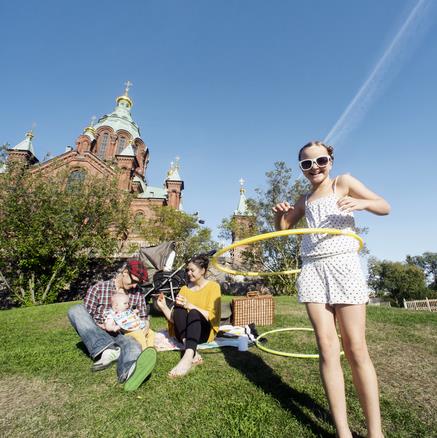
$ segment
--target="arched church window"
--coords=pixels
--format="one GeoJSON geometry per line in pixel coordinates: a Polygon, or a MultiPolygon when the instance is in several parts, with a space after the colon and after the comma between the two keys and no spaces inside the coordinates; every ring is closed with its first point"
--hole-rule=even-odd
{"type": "Polygon", "coordinates": [[[145,218],[145,217],[144,213],[140,211],[141,212],[137,212],[134,217],[134,224],[133,229],[134,227],[134,232],[138,233],[141,229],[144,224],[145,218]]]}
{"type": "Polygon", "coordinates": [[[83,169],[76,169],[71,172],[68,177],[67,182],[67,188],[70,190],[79,185],[85,180],[86,175],[86,171],[83,169]]]}
{"type": "Polygon", "coordinates": [[[102,159],[106,156],[105,155],[109,140],[109,135],[106,131],[102,136],[102,140],[101,141],[97,152],[97,156],[102,159]]]}
{"type": "Polygon", "coordinates": [[[126,146],[126,137],[124,136],[120,136],[118,140],[117,149],[116,154],[120,154],[124,149],[126,146]]]}

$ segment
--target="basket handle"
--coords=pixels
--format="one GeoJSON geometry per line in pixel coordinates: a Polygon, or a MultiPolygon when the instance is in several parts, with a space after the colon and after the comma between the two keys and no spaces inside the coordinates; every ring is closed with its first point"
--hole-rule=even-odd
{"type": "Polygon", "coordinates": [[[249,292],[248,293],[247,291],[246,296],[250,298],[251,297],[255,297],[261,295],[259,291],[251,291],[249,292]]]}

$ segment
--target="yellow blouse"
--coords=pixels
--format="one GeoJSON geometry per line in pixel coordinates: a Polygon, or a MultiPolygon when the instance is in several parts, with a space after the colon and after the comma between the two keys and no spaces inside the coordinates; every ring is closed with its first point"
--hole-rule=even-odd
{"type": "MultiPolygon", "coordinates": [[[[194,291],[184,285],[180,290],[179,294],[185,297],[189,303],[199,308],[208,312],[208,319],[211,325],[211,329],[208,341],[209,342],[213,341],[219,329],[221,314],[221,292],[220,285],[216,282],[212,281],[208,281],[201,289],[194,291]]],[[[170,335],[174,335],[174,327],[173,323],[169,322],[169,331],[170,335]]]]}

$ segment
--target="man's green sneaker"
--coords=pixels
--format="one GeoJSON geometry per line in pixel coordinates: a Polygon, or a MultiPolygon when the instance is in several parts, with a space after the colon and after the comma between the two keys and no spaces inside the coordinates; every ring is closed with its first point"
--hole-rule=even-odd
{"type": "Polygon", "coordinates": [[[138,357],[130,372],[130,374],[126,380],[124,386],[124,391],[132,391],[136,390],[151,373],[155,367],[156,361],[156,351],[153,347],[149,347],[144,350],[138,357]]]}

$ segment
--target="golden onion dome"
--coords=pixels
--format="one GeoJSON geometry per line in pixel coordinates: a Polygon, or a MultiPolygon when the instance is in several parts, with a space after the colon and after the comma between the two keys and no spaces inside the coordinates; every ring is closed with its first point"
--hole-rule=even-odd
{"type": "Polygon", "coordinates": [[[133,84],[128,80],[125,84],[126,86],[125,91],[123,95],[117,97],[116,100],[117,106],[120,102],[124,102],[123,101],[127,103],[129,107],[132,107],[133,103],[129,96],[128,95],[129,89],[133,84]]]}
{"type": "Polygon", "coordinates": [[[129,96],[125,95],[122,95],[116,98],[116,103],[119,104],[119,102],[123,101],[127,102],[130,107],[132,107],[133,103],[129,96]]]}

